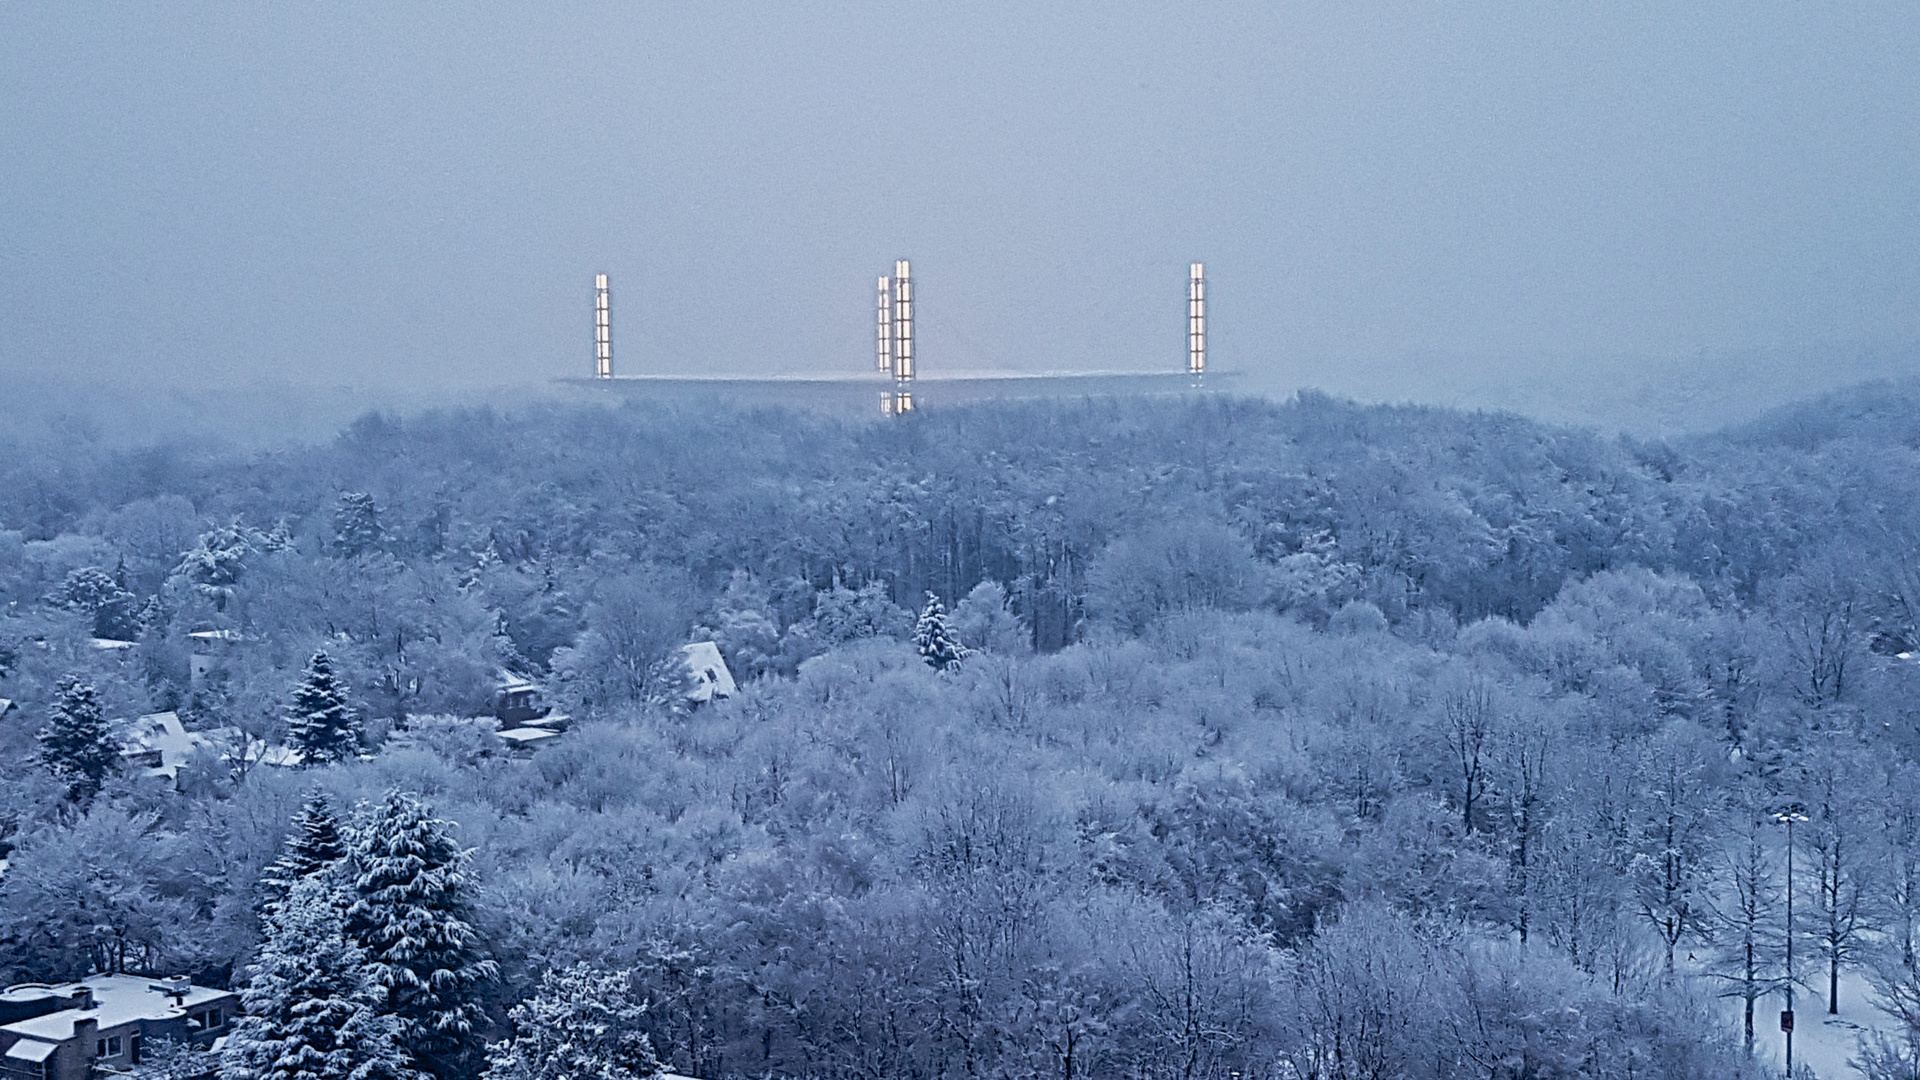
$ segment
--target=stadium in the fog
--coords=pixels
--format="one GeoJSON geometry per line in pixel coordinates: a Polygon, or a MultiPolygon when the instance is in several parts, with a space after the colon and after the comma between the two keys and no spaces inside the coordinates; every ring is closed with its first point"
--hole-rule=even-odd
{"type": "Polygon", "coordinates": [[[829,411],[878,411],[885,415],[903,415],[930,404],[954,404],[1007,399],[1184,394],[1217,389],[1235,373],[1208,372],[1205,264],[1194,261],[1188,270],[1186,363],[1182,369],[1162,371],[1096,370],[1025,372],[939,369],[922,372],[918,360],[913,279],[909,259],[896,260],[892,274],[876,278],[875,369],[751,376],[715,373],[694,375],[614,371],[611,332],[611,285],[606,273],[595,275],[593,377],[567,380],[594,389],[656,400],[786,406],[829,411]]]}

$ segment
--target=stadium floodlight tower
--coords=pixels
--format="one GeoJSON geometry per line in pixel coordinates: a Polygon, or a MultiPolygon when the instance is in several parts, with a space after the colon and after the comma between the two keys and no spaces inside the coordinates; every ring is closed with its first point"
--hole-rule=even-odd
{"type": "Polygon", "coordinates": [[[608,275],[603,273],[595,277],[595,373],[597,379],[609,379],[613,378],[611,352],[610,319],[610,292],[608,275]]]}
{"type": "Polygon", "coordinates": [[[877,370],[883,374],[891,374],[893,367],[893,322],[892,279],[886,276],[877,278],[877,370]]]}
{"type": "Polygon", "coordinates": [[[1206,284],[1203,262],[1193,262],[1190,267],[1188,313],[1189,374],[1198,377],[1203,376],[1206,368],[1206,284]]]}
{"type": "Polygon", "coordinates": [[[914,407],[912,391],[915,374],[915,341],[912,279],[909,260],[896,260],[892,284],[892,308],[893,314],[891,348],[892,372],[895,382],[892,410],[896,413],[911,412],[914,407]]]}

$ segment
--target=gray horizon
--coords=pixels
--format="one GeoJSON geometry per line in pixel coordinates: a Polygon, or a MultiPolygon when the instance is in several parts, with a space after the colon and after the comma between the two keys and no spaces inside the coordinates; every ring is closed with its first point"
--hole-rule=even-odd
{"type": "Polygon", "coordinates": [[[1239,3],[1198,12],[1145,7],[832,5],[803,12],[565,6],[448,18],[426,7],[370,12],[219,5],[143,10],[88,4],[0,9],[0,213],[0,373],[16,379],[204,385],[274,382],[418,392],[536,382],[589,372],[592,274],[613,275],[615,370],[664,374],[858,372],[870,364],[871,287],[897,256],[914,259],[923,369],[1177,370],[1183,361],[1186,263],[1208,263],[1214,363],[1271,392],[1309,385],[1363,397],[1447,399],[1579,416],[1588,397],[1625,381],[1653,385],[1697,359],[1771,356],[1769,392],[1912,372],[1920,328],[1920,11],[1901,5],[1713,4],[1678,11],[1647,3],[1584,9],[1375,4],[1338,10],[1239,3]]]}

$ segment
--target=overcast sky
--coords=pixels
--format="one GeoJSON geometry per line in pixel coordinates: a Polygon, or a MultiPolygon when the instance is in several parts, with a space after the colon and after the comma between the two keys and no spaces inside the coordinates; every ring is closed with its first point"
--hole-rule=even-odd
{"type": "Polygon", "coordinates": [[[899,256],[915,261],[922,369],[1167,369],[1183,364],[1185,266],[1205,259],[1212,285],[1215,363],[1286,384],[1340,385],[1349,370],[1420,373],[1535,357],[1625,359],[1920,338],[1920,6],[1910,2],[1106,3],[508,5],[12,3],[0,7],[0,373],[86,371],[162,380],[242,380],[255,373],[330,384],[490,384],[591,372],[591,276],[613,275],[616,366],[623,372],[864,371],[871,363],[872,283],[899,256]]]}

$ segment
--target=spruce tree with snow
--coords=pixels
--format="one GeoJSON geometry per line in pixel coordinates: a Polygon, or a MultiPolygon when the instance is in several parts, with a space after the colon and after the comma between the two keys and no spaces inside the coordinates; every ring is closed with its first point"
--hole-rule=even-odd
{"type": "Polygon", "coordinates": [[[485,1044],[478,1031],[484,1022],[480,990],[495,974],[495,963],[485,956],[469,916],[473,887],[467,872],[468,854],[455,844],[447,822],[432,817],[429,808],[411,793],[392,792],[355,827],[350,852],[355,872],[349,891],[353,899],[346,913],[346,932],[366,953],[366,966],[383,997],[382,1011],[393,1015],[416,1067],[441,1080],[461,1080],[474,1075],[481,1063],[485,1044]]]}
{"type": "Polygon", "coordinates": [[[334,548],[342,556],[353,557],[378,548],[385,541],[385,531],[380,519],[380,510],[372,495],[362,492],[342,493],[334,515],[334,548]]]}
{"type": "Polygon", "coordinates": [[[309,795],[292,819],[292,829],[284,842],[281,854],[263,871],[259,884],[262,911],[271,914],[301,880],[321,875],[336,868],[347,853],[339,821],[324,794],[316,791],[309,795]]]}
{"type": "Polygon", "coordinates": [[[934,593],[928,591],[926,604],[921,613],[915,630],[914,639],[919,652],[928,665],[939,671],[954,671],[970,651],[959,641],[950,624],[945,607],[934,593]]]}
{"type": "Polygon", "coordinates": [[[364,951],[346,937],[342,928],[341,897],[335,884],[317,876],[299,880],[269,920],[266,940],[240,997],[246,1014],[237,1019],[222,1054],[219,1080],[408,1080],[411,1072],[396,1019],[382,1011],[383,996],[371,978],[364,951]]]}
{"type": "Polygon", "coordinates": [[[647,1035],[638,1030],[645,1011],[632,997],[629,971],[604,971],[583,963],[562,970],[546,972],[535,996],[510,1011],[516,1034],[491,1048],[487,1080],[644,1080],[662,1072],[647,1035]]]}
{"type": "Polygon", "coordinates": [[[37,732],[40,760],[56,778],[66,785],[67,797],[75,803],[86,804],[100,791],[106,778],[119,762],[119,750],[107,726],[95,687],[75,675],[68,675],[57,683],[57,697],[50,710],[48,723],[37,732]]]}
{"type": "Polygon", "coordinates": [[[357,751],[360,728],[357,714],[348,702],[346,686],[335,673],[331,657],[323,650],[313,654],[286,712],[291,746],[302,752],[306,765],[327,764],[347,760],[357,751]]]}

